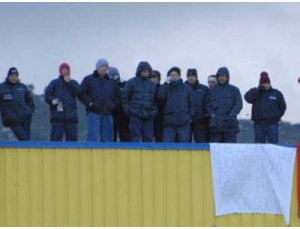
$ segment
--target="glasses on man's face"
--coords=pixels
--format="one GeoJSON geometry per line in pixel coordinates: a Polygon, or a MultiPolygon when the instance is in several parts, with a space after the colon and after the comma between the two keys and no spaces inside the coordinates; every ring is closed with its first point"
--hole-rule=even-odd
{"type": "Polygon", "coordinates": [[[208,83],[213,84],[217,83],[214,81],[208,81],[208,83]]]}

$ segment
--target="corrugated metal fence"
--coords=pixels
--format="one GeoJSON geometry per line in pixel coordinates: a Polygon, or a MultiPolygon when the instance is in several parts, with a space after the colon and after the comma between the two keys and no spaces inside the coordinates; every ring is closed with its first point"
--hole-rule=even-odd
{"type": "MultiPolygon", "coordinates": [[[[237,214],[219,217],[214,217],[214,206],[210,157],[207,144],[181,144],[177,145],[163,144],[119,144],[55,143],[0,143],[0,226],[285,226],[283,217],[278,215],[250,214],[237,214]]],[[[291,217],[291,226],[300,226],[300,222],[297,216],[296,183],[296,177],[294,177],[291,217]]]]}

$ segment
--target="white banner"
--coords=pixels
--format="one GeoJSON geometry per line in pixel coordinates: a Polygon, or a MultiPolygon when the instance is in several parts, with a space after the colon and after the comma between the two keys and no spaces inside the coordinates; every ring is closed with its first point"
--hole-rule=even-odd
{"type": "Polygon", "coordinates": [[[224,144],[212,143],[210,145],[213,181],[213,185],[215,205],[216,216],[235,213],[256,213],[281,214],[284,216],[285,222],[288,226],[290,219],[290,211],[292,188],[292,183],[295,157],[296,153],[296,148],[290,148],[267,144],[224,144]]]}

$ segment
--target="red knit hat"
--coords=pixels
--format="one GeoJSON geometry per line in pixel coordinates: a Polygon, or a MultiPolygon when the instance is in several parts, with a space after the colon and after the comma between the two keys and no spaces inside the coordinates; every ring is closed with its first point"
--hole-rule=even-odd
{"type": "Polygon", "coordinates": [[[59,67],[59,72],[61,76],[62,74],[62,72],[63,68],[67,68],[69,70],[69,74],[70,76],[71,72],[69,64],[65,63],[62,63],[59,67]]]}
{"type": "Polygon", "coordinates": [[[263,84],[267,83],[270,84],[270,79],[267,72],[263,72],[259,75],[261,75],[259,83],[260,85],[263,84]]]}

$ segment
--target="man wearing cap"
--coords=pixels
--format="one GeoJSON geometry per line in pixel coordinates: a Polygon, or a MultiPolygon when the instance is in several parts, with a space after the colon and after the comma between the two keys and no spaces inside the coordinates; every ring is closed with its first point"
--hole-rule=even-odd
{"type": "Polygon", "coordinates": [[[181,70],[177,67],[173,67],[168,71],[167,75],[167,79],[164,85],[162,85],[160,89],[158,94],[158,98],[165,103],[164,110],[164,121],[163,142],[174,142],[177,140],[181,143],[185,143],[189,142],[190,136],[190,121],[194,118],[195,112],[195,97],[191,87],[184,83],[180,76],[181,76],[181,70]]]}
{"type": "Polygon", "coordinates": [[[78,120],[77,107],[77,103],[76,99],[80,93],[80,86],[76,80],[70,79],[71,72],[70,65],[66,63],[62,63],[59,67],[59,77],[51,81],[49,85],[46,87],[45,94],[45,101],[50,105],[51,121],[51,141],[62,141],[64,136],[66,141],[78,141],[78,131],[77,126],[78,120]]]}
{"type": "Polygon", "coordinates": [[[105,59],[99,59],[96,64],[96,68],[94,72],[84,78],[81,84],[81,93],[79,97],[80,101],[86,106],[87,116],[87,141],[92,141],[113,142],[113,112],[118,103],[119,99],[119,86],[114,80],[110,79],[107,73],[108,67],[108,61],[105,59]]]}
{"type": "Polygon", "coordinates": [[[217,78],[218,86],[213,89],[209,90],[206,100],[206,109],[210,118],[209,122],[210,134],[210,142],[225,143],[237,143],[237,134],[239,131],[239,127],[238,123],[237,116],[242,109],[243,103],[240,91],[236,86],[229,84],[230,75],[228,69],[225,67],[220,67],[216,74],[217,78]]]}
{"type": "Polygon", "coordinates": [[[109,67],[108,72],[108,76],[112,79],[118,83],[120,91],[119,101],[113,113],[114,127],[114,142],[117,142],[118,138],[120,142],[128,142],[130,141],[129,120],[128,116],[125,114],[121,103],[121,94],[124,88],[126,82],[122,78],[121,80],[120,74],[117,68],[113,67],[109,67]]]}
{"type": "Polygon", "coordinates": [[[148,62],[143,61],[138,64],[136,72],[136,76],[128,80],[124,88],[122,95],[122,103],[124,111],[129,117],[130,123],[130,134],[131,142],[140,142],[141,139],[143,143],[144,142],[153,142],[153,120],[157,113],[157,109],[155,103],[155,84],[149,80],[152,70],[152,68],[148,62]]]}
{"type": "Polygon", "coordinates": [[[192,89],[194,93],[195,101],[195,114],[192,120],[190,127],[190,143],[194,137],[194,139],[196,143],[204,143],[208,142],[208,118],[205,106],[205,99],[208,91],[208,87],[204,85],[199,83],[198,78],[197,70],[195,69],[188,69],[187,74],[187,79],[186,84],[189,85],[192,89]]]}
{"type": "Polygon", "coordinates": [[[254,122],[255,139],[255,143],[269,143],[278,144],[278,131],[279,123],[286,110],[286,105],[285,100],[282,93],[278,90],[271,87],[270,79],[267,72],[262,72],[260,77],[259,84],[258,88],[252,88],[246,93],[244,97],[246,101],[252,105],[252,119],[254,122]]]}
{"type": "Polygon", "coordinates": [[[208,88],[211,89],[215,88],[218,84],[217,81],[216,75],[210,75],[208,78],[208,88]]]}
{"type": "Polygon", "coordinates": [[[151,76],[150,75],[150,79],[156,86],[156,94],[155,98],[157,107],[157,114],[155,118],[154,119],[154,138],[155,142],[162,142],[163,140],[163,113],[164,105],[163,101],[159,100],[158,100],[157,96],[159,89],[161,86],[160,82],[161,80],[161,75],[159,71],[155,70],[153,70],[151,76]]]}
{"type": "Polygon", "coordinates": [[[1,115],[3,126],[8,127],[11,129],[15,136],[19,141],[30,141],[30,128],[32,116],[35,107],[34,105],[33,98],[26,85],[20,82],[19,81],[19,74],[18,70],[14,67],[9,69],[5,82],[0,84],[0,105],[1,115]]]}

